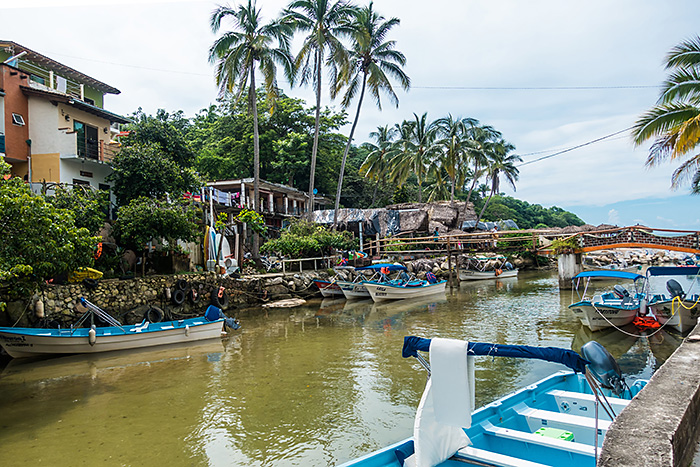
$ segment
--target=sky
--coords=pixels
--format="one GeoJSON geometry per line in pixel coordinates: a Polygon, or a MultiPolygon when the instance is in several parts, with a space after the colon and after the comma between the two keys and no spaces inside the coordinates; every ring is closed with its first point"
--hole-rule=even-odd
{"type": "MultiPolygon", "coordinates": [[[[503,185],[503,191],[522,200],[547,207],[556,206],[572,211],[589,224],[645,225],[657,228],[700,230],[700,196],[689,196],[687,186],[671,191],[670,178],[675,166],[668,163],[651,169],[644,167],[649,145],[634,147],[629,132],[637,118],[656,103],[660,85],[667,75],[662,62],[670,49],[684,40],[699,35],[700,3],[696,0],[589,0],[585,2],[560,0],[374,0],[375,10],[387,17],[397,17],[402,21],[389,35],[408,59],[405,69],[413,84],[408,92],[398,89],[399,108],[384,99],[381,111],[368,99],[363,107],[354,143],[369,141],[369,133],[379,126],[394,124],[427,112],[430,120],[446,116],[474,118],[501,131],[523,159],[515,192],[503,185]]],[[[147,113],[183,110],[188,118],[217,101],[213,67],[207,60],[208,49],[216,38],[209,25],[210,14],[220,2],[200,1],[0,0],[0,39],[17,42],[119,89],[122,94],[105,96],[105,109],[127,116],[140,107],[147,113]]],[[[289,0],[257,0],[266,20],[276,17],[289,0]]],[[[290,87],[280,75],[280,84],[288,95],[315,103],[311,88],[290,87]]],[[[325,93],[321,104],[340,109],[325,93]]],[[[354,115],[355,102],[347,112],[354,115]]],[[[349,134],[350,124],[341,130],[349,134]]]]}

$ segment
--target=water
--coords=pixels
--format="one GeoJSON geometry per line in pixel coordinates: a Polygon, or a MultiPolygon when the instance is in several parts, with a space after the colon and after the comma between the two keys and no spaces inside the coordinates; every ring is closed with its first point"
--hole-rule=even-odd
{"type": "MultiPolygon", "coordinates": [[[[314,300],[304,307],[276,311],[250,310],[239,313],[243,328],[228,338],[202,344],[90,356],[74,356],[27,363],[12,360],[0,376],[0,456],[3,466],[158,465],[181,466],[322,466],[340,463],[411,435],[414,412],[425,384],[425,374],[414,360],[401,359],[400,351],[404,335],[459,338],[473,341],[565,347],[576,350],[593,337],[609,349],[628,376],[647,379],[679,345],[681,337],[664,331],[650,338],[633,338],[613,330],[592,333],[575,321],[567,307],[571,300],[570,292],[559,292],[555,272],[522,272],[518,278],[467,283],[448,291],[446,298],[375,305],[370,301],[314,300]]],[[[482,405],[565,367],[545,362],[481,357],[477,361],[477,405],[482,405]]]]}

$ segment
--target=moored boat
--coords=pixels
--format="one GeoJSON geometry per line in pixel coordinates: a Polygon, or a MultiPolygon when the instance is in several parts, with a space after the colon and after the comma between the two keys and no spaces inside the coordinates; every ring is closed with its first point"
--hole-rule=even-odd
{"type": "Polygon", "coordinates": [[[497,257],[482,257],[469,258],[465,267],[459,268],[459,277],[461,281],[477,280],[498,279],[517,277],[518,273],[518,269],[508,262],[506,257],[501,256],[497,257]]]}
{"type": "Polygon", "coordinates": [[[93,353],[141,348],[167,344],[197,341],[221,337],[225,318],[219,309],[211,305],[203,317],[154,323],[146,321],[136,325],[123,325],[108,314],[86,300],[81,300],[88,310],[76,327],[62,329],[22,328],[0,327],[0,344],[11,357],[18,358],[45,355],[56,355],[93,353]],[[111,326],[77,327],[87,317],[92,314],[111,326]]]}
{"type": "Polygon", "coordinates": [[[374,301],[425,297],[436,294],[444,294],[447,281],[443,280],[432,283],[428,281],[418,280],[408,280],[402,284],[398,284],[382,282],[366,281],[364,284],[374,301]]]}
{"type": "Polygon", "coordinates": [[[696,326],[700,310],[700,286],[698,282],[700,274],[700,266],[658,267],[647,268],[646,275],[647,280],[646,287],[647,307],[662,326],[668,326],[682,333],[688,332],[696,326]]]}
{"type": "Polygon", "coordinates": [[[573,313],[582,323],[593,331],[599,330],[609,327],[622,327],[632,322],[639,313],[644,295],[637,287],[637,282],[645,278],[639,274],[617,270],[600,270],[596,271],[583,271],[572,278],[573,296],[574,300],[569,307],[573,313]],[[592,280],[617,280],[631,280],[635,285],[635,291],[631,292],[619,284],[615,284],[612,291],[590,296],[593,292],[589,288],[592,280]],[[582,293],[578,290],[583,283],[584,287],[582,293]]]}
{"type": "MultiPolygon", "coordinates": [[[[366,287],[364,282],[371,281],[387,283],[392,281],[388,274],[396,272],[403,273],[408,270],[404,265],[389,263],[379,263],[364,267],[354,268],[353,272],[358,273],[354,281],[337,281],[337,283],[347,299],[364,298],[371,298],[370,293],[366,287]],[[362,275],[366,271],[375,273],[368,279],[362,275]]],[[[400,280],[395,283],[401,283],[400,280]]]]}
{"type": "Polygon", "coordinates": [[[460,342],[450,339],[422,339],[411,336],[404,339],[403,357],[414,356],[428,370],[430,378],[418,408],[412,437],[346,463],[342,467],[421,466],[481,465],[488,466],[594,466],[605,435],[613,420],[645,385],[647,381],[639,380],[628,386],[612,356],[598,343],[590,342],[582,349],[585,359],[567,349],[460,342]],[[536,358],[567,365],[572,371],[560,371],[472,412],[474,401],[474,355],[536,358]],[[430,364],[419,354],[418,350],[430,352],[430,364]]]}
{"type": "Polygon", "coordinates": [[[340,287],[336,281],[328,281],[317,279],[313,279],[313,283],[317,286],[321,293],[324,298],[337,297],[345,297],[340,287]]]}

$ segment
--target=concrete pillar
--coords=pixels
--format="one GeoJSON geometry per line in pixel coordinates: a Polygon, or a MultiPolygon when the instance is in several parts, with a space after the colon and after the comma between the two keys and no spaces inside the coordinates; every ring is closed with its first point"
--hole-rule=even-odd
{"type": "Polygon", "coordinates": [[[272,192],[268,194],[269,210],[270,213],[274,213],[274,199],[273,194],[272,192]]]}
{"type": "Polygon", "coordinates": [[[284,214],[289,214],[288,203],[289,200],[287,196],[285,194],[283,200],[284,210],[284,214]]]}
{"type": "Polygon", "coordinates": [[[562,254],[558,256],[558,277],[560,289],[569,289],[571,286],[571,279],[577,274],[583,271],[582,253],[570,253],[568,254],[562,254]]]}

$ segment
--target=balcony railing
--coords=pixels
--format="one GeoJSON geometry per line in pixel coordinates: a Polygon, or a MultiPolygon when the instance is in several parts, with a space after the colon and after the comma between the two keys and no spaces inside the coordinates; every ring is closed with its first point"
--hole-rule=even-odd
{"type": "Polygon", "coordinates": [[[0,135],[0,153],[5,153],[5,135],[0,135]]]}

